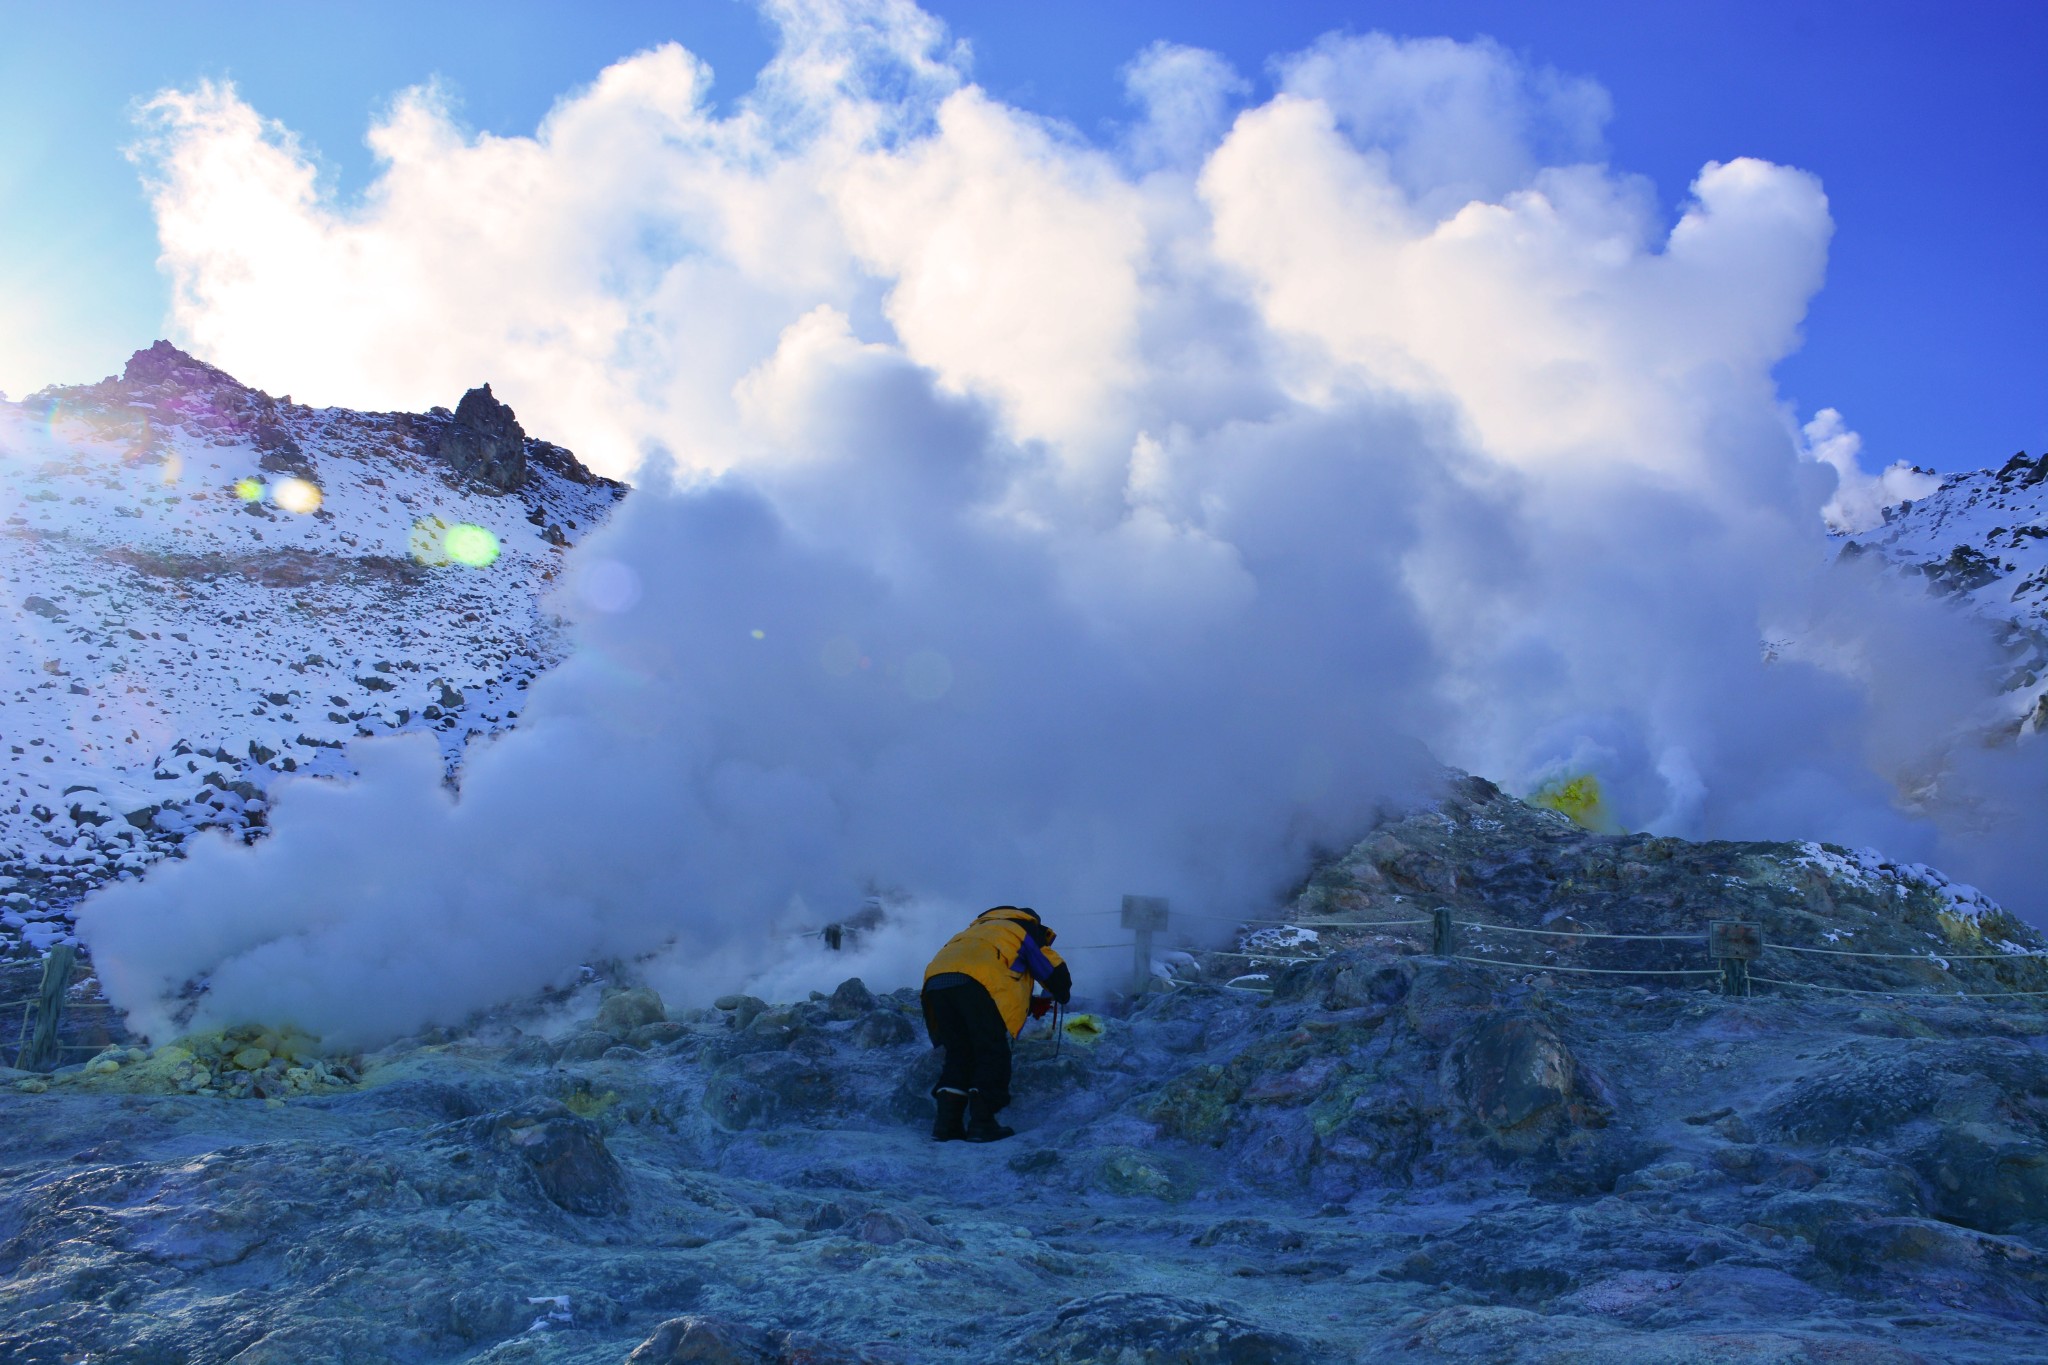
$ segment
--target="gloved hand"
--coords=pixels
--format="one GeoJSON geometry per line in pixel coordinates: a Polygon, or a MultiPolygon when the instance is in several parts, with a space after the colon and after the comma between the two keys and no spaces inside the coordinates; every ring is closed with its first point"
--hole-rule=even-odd
{"type": "Polygon", "coordinates": [[[1030,1017],[1034,1019],[1042,1018],[1052,1009],[1054,1002],[1053,998],[1047,995],[1040,994],[1033,997],[1029,1006],[1030,1017]]]}

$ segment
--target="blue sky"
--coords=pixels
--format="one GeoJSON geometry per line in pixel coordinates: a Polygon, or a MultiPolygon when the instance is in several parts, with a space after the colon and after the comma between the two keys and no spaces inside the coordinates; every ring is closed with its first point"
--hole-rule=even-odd
{"type": "MultiPolygon", "coordinates": [[[[1833,405],[1863,434],[1872,465],[1903,458],[1943,468],[1973,467],[2048,445],[2048,255],[2041,226],[2048,221],[2048,5],[2002,0],[1965,5],[1772,3],[1286,3],[1211,5],[1040,0],[1030,5],[935,1],[927,6],[974,46],[974,76],[996,96],[1096,136],[1128,116],[1119,71],[1144,45],[1161,38],[1221,52],[1266,96],[1265,62],[1333,29],[1496,39],[1527,60],[1598,81],[1614,98],[1608,141],[1614,166],[1650,177],[1670,212],[1703,162],[1748,154],[1798,166],[1822,177],[1836,226],[1826,283],[1808,318],[1806,347],[1778,367],[1781,388],[1803,416],[1833,405]]],[[[5,3],[0,15],[0,386],[15,395],[38,384],[98,378],[163,329],[167,304],[149,211],[123,148],[134,139],[134,102],[207,76],[233,78],[244,100],[301,135],[344,195],[367,180],[366,124],[401,89],[438,74],[454,91],[471,128],[527,133],[558,96],[589,81],[607,62],[660,41],[678,39],[715,66],[721,99],[742,93],[772,48],[767,27],[739,0],[678,4],[357,4],[330,6],[5,3]]]]}

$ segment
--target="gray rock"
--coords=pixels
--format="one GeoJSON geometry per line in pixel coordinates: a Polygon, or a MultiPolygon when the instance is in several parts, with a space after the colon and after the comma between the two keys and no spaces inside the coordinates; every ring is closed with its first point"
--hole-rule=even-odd
{"type": "Polygon", "coordinates": [[[1124,1197],[1144,1197],[1172,1201],[1187,1199],[1194,1191],[1196,1181],[1182,1163],[1164,1153],[1125,1146],[1111,1146],[1093,1153],[1092,1183],[1106,1192],[1124,1197]]]}
{"type": "Polygon", "coordinates": [[[843,1350],[803,1332],[768,1330],[707,1316],[693,1315],[668,1320],[626,1358],[626,1365],[861,1365],[874,1359],[857,1351],[843,1350]]]}
{"type": "Polygon", "coordinates": [[[917,1041],[921,1036],[921,1030],[908,1019],[892,1010],[877,1010],[863,1016],[852,1031],[852,1037],[859,1046],[872,1049],[901,1046],[917,1041]]]}
{"type": "Polygon", "coordinates": [[[921,1216],[904,1209],[876,1209],[866,1213],[846,1227],[848,1234],[858,1240],[880,1246],[889,1246],[908,1241],[957,1249],[962,1245],[958,1240],[942,1232],[921,1216]]]}
{"type": "Polygon", "coordinates": [[[2019,1139],[1983,1124],[1946,1125],[1915,1163],[1932,1193],[1932,1211],[1945,1219],[1984,1231],[2005,1232],[2026,1224],[2048,1222],[2048,1147],[2037,1141],[2019,1139]]]}
{"type": "Polygon", "coordinates": [[[701,1107],[721,1126],[733,1131],[762,1128],[815,1119],[842,1109],[843,1101],[833,1070],[787,1054],[763,1053],[743,1057],[713,1073],[706,1081],[701,1107]]]}
{"type": "Polygon", "coordinates": [[[540,1192],[552,1203],[567,1211],[589,1216],[623,1213],[627,1207],[623,1172],[609,1151],[597,1125],[572,1113],[566,1106],[552,1100],[537,1100],[507,1111],[462,1121],[459,1127],[474,1138],[517,1155],[530,1170],[540,1192]]]}
{"type": "Polygon", "coordinates": [[[1836,1269],[1849,1283],[1867,1291],[1936,1295],[1941,1302],[2034,1321],[2048,1302],[2048,1267],[2039,1253],[2023,1241],[1981,1233],[1929,1219],[1891,1218],[1866,1221],[1833,1223],[1824,1230],[1815,1247],[1820,1259],[1836,1269]]]}
{"type": "Polygon", "coordinates": [[[1446,1044],[1497,1004],[1496,987],[1500,978],[1486,974],[1485,969],[1461,963],[1420,960],[1402,966],[1411,971],[1410,988],[1404,1002],[1407,1021],[1425,1041],[1440,1045],[1446,1044]]]}
{"type": "Polygon", "coordinates": [[[1151,1293],[1108,1293],[1069,1302],[1052,1314],[1050,1321],[1017,1334],[1006,1360],[1031,1359],[1051,1365],[1317,1365],[1318,1356],[1307,1343],[1291,1334],[1257,1327],[1217,1303],[1151,1293]]]}
{"type": "Polygon", "coordinates": [[[560,1056],[561,1046],[541,1037],[530,1035],[520,1039],[507,1051],[506,1059],[509,1064],[517,1066],[552,1066],[560,1056]]]}
{"type": "Polygon", "coordinates": [[[687,1035],[690,1029],[684,1023],[669,1020],[646,1024],[633,1030],[626,1038],[630,1045],[643,1049],[668,1045],[687,1035]]]}
{"type": "Polygon", "coordinates": [[[714,1003],[716,1008],[727,1013],[733,1027],[742,1030],[748,1027],[758,1015],[768,1008],[765,1001],[750,995],[728,995],[719,997],[714,1003]]]}
{"type": "Polygon", "coordinates": [[[1499,1014],[1472,1026],[1447,1051],[1443,1065],[1444,1085],[1503,1148],[1519,1152],[1532,1152],[1555,1138],[1583,1110],[1575,1103],[1578,1090],[1576,1060],[1553,1029],[1542,1020],[1523,1014],[1499,1014]]]}
{"type": "Polygon", "coordinates": [[[859,978],[850,978],[838,986],[829,998],[829,1012],[832,1019],[841,1021],[858,1018],[875,1009],[877,1005],[877,999],[859,978]]]}
{"type": "Polygon", "coordinates": [[[575,1062],[596,1060],[617,1044],[617,1039],[610,1033],[597,1030],[589,1030],[574,1035],[563,1043],[557,1055],[558,1060],[564,1062],[575,1062]]]}
{"type": "Polygon", "coordinates": [[[595,1024],[596,1029],[621,1038],[644,1026],[666,1020],[667,1014],[659,994],[650,988],[642,986],[606,992],[600,1005],[595,1024]]]}
{"type": "Polygon", "coordinates": [[[1362,962],[1346,966],[1334,975],[1325,998],[1325,1007],[1336,1010],[1360,1007],[1390,1007],[1400,1004],[1408,995],[1410,984],[1409,975],[1398,966],[1362,962]]]}
{"type": "Polygon", "coordinates": [[[500,493],[515,491],[527,480],[526,435],[511,408],[494,397],[488,383],[465,393],[450,421],[431,430],[430,442],[433,453],[457,471],[500,493]]]}

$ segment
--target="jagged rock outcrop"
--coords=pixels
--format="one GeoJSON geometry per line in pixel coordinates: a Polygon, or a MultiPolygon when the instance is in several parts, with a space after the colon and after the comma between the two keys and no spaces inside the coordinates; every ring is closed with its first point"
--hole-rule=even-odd
{"type": "Polygon", "coordinates": [[[510,406],[495,398],[488,383],[466,392],[451,417],[430,428],[431,451],[455,471],[503,494],[522,487],[528,478],[527,436],[510,406]]]}

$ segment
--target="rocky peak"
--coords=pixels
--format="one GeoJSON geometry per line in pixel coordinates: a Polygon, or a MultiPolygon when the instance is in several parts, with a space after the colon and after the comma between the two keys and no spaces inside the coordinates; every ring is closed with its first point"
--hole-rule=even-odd
{"type": "Polygon", "coordinates": [[[1999,471],[1997,477],[2000,483],[2016,482],[2019,487],[2025,488],[2048,480],[2048,453],[2037,460],[2031,460],[2023,450],[2015,454],[1999,471]]]}
{"type": "Polygon", "coordinates": [[[460,473],[502,494],[522,487],[527,478],[527,437],[511,407],[494,397],[488,382],[464,394],[452,417],[433,434],[432,452],[460,473]]]}
{"type": "Polygon", "coordinates": [[[166,340],[158,339],[149,347],[131,354],[120,380],[129,388],[154,388],[166,386],[182,391],[228,388],[243,390],[247,388],[227,373],[192,356],[166,340]]]}

